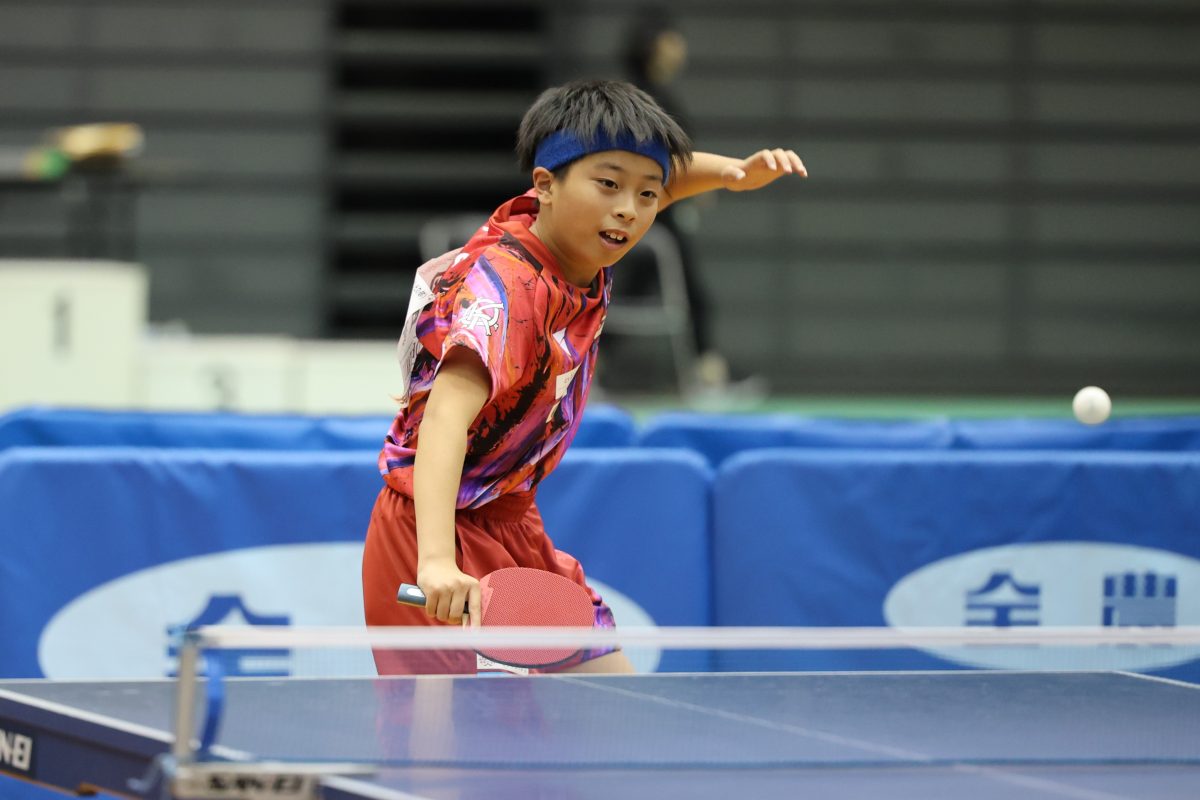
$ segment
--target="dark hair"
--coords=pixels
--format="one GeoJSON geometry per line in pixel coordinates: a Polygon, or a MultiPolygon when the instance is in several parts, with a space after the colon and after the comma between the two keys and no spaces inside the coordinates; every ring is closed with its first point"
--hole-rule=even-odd
{"type": "Polygon", "coordinates": [[[667,148],[673,172],[685,169],[692,158],[692,144],[690,138],[650,95],[629,83],[621,81],[576,81],[544,91],[524,115],[518,131],[516,149],[521,169],[527,172],[533,169],[538,146],[548,136],[558,131],[565,131],[584,141],[593,141],[596,131],[603,130],[611,139],[627,133],[639,142],[658,140],[667,148]]]}

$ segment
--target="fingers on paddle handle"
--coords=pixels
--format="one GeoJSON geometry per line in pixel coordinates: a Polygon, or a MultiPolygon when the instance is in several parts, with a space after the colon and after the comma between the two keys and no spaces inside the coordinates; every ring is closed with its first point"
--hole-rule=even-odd
{"type": "MultiPolygon", "coordinates": [[[[413,606],[422,607],[426,606],[426,596],[418,586],[410,584],[402,583],[399,587],[396,598],[399,603],[413,606]]],[[[464,605],[464,613],[469,613],[469,600],[464,605]]]]}

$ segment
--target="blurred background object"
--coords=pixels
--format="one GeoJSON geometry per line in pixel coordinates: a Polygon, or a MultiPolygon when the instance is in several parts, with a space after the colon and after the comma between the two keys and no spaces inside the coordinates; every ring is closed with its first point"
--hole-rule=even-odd
{"type": "MultiPolygon", "coordinates": [[[[605,388],[628,391],[633,388],[647,389],[646,376],[655,372],[632,359],[647,349],[625,340],[627,333],[655,332],[644,325],[627,326],[622,318],[626,307],[633,306],[633,313],[644,312],[647,305],[663,323],[660,328],[669,338],[681,395],[691,401],[758,400],[767,392],[762,377],[740,375],[732,382],[730,364],[713,339],[713,294],[705,287],[692,237],[699,227],[698,205],[711,208],[717,198],[708,194],[676,203],[659,213],[656,219],[662,241],[638,247],[616,272],[614,280],[614,304],[605,330],[610,334],[602,343],[601,381],[605,388]]],[[[693,126],[675,91],[688,61],[688,41],[664,4],[648,3],[639,7],[630,20],[620,54],[625,68],[624,77],[649,94],[691,134],[693,126]]],[[[731,275],[714,276],[720,289],[737,278],[731,275]]]]}
{"type": "Polygon", "coordinates": [[[68,127],[51,132],[50,137],[55,147],[66,155],[75,167],[82,168],[101,166],[114,166],[130,158],[136,157],[142,151],[144,144],[144,135],[139,125],[128,123],[95,123],[68,127]]]}

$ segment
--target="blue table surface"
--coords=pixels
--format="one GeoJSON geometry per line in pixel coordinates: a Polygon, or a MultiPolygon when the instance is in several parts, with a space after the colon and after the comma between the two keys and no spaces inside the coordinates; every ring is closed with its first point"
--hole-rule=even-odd
{"type": "MultiPolygon", "coordinates": [[[[423,798],[511,798],[712,797],[795,797],[799,791],[823,798],[994,797],[1161,798],[1186,796],[1200,786],[1200,687],[1124,673],[978,672],[723,674],[509,678],[229,679],[220,745],[264,759],[369,762],[377,766],[374,776],[328,779],[324,795],[331,800],[423,798]]],[[[0,728],[70,734],[85,744],[98,775],[123,752],[133,773],[166,745],[175,684],[165,681],[139,682],[0,681],[0,728]]],[[[53,751],[42,749],[38,779],[74,788],[77,782],[97,782],[77,753],[59,757],[71,765],[51,764],[53,751]]]]}

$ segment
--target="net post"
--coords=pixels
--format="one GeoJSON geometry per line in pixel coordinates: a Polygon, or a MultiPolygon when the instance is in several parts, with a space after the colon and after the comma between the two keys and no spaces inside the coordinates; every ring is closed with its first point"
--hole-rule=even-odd
{"type": "Polygon", "coordinates": [[[194,752],[192,742],[195,726],[196,688],[200,646],[199,637],[193,632],[184,632],[180,643],[174,715],[174,732],[175,738],[172,748],[172,755],[176,764],[185,764],[194,760],[194,752]]]}

